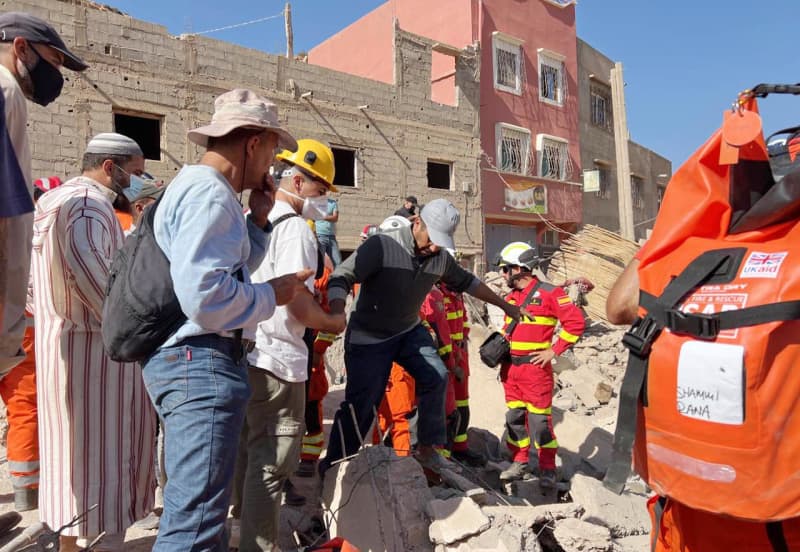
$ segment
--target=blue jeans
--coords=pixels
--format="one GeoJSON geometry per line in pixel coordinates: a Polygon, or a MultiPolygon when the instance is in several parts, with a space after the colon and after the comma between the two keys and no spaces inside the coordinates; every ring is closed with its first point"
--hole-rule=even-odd
{"type": "Polygon", "coordinates": [[[153,552],[190,551],[227,552],[228,546],[225,525],[229,506],[238,441],[250,392],[245,361],[234,362],[233,339],[212,335],[189,337],[175,346],[160,349],[143,366],[143,377],[150,399],[164,424],[165,444],[165,466],[168,477],[164,493],[164,508],[153,552]]]}
{"type": "Polygon", "coordinates": [[[317,236],[322,251],[330,257],[333,263],[334,267],[337,267],[342,262],[340,250],[335,235],[321,234],[317,236]]]}
{"type": "Polygon", "coordinates": [[[322,473],[335,461],[354,454],[360,446],[359,434],[366,440],[374,418],[374,414],[383,399],[393,362],[400,364],[415,380],[418,405],[418,441],[420,445],[442,445],[446,444],[445,398],[447,382],[447,370],[437,352],[429,332],[420,324],[412,330],[378,344],[364,345],[350,343],[349,334],[345,338],[345,360],[347,377],[344,402],[336,413],[325,459],[321,463],[319,468],[322,473]],[[353,407],[357,421],[357,430],[349,405],[353,407]],[[345,450],[340,445],[344,436],[345,450]]]}

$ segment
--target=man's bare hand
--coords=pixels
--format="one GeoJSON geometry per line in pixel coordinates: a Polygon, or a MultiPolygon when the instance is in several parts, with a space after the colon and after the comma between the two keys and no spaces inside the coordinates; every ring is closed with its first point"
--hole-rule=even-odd
{"type": "Polygon", "coordinates": [[[341,313],[331,313],[329,316],[330,324],[325,330],[330,333],[339,334],[345,330],[346,326],[346,316],[343,312],[341,313]]]}
{"type": "Polygon", "coordinates": [[[300,293],[310,293],[305,285],[305,281],[312,277],[314,273],[313,269],[308,268],[293,274],[289,274],[271,279],[268,282],[272,287],[274,291],[277,305],[280,306],[285,305],[290,302],[300,293]]]}
{"type": "Polygon", "coordinates": [[[266,226],[268,216],[274,205],[275,201],[275,191],[274,186],[269,183],[264,186],[261,190],[257,189],[251,190],[248,203],[254,222],[261,227],[266,226]]]}
{"type": "Polygon", "coordinates": [[[542,365],[549,363],[556,355],[552,349],[543,349],[545,350],[536,351],[531,354],[531,364],[542,365]]]}
{"type": "Polygon", "coordinates": [[[519,306],[506,302],[503,309],[506,315],[518,323],[521,315],[519,306]]]}

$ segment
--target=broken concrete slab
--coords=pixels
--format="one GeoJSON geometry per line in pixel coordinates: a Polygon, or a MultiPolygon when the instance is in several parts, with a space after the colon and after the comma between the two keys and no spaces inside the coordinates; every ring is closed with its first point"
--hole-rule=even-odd
{"type": "MultiPolygon", "coordinates": [[[[597,369],[588,365],[581,365],[574,370],[560,374],[559,381],[564,385],[571,389],[578,399],[588,408],[597,408],[602,402],[596,396],[598,388],[610,388],[611,386],[597,369]]],[[[603,402],[607,403],[610,399],[611,395],[603,402]]]]}
{"type": "Polygon", "coordinates": [[[493,525],[501,525],[512,522],[526,528],[531,528],[537,524],[573,517],[578,518],[583,512],[582,506],[573,502],[568,503],[562,503],[542,505],[532,507],[526,506],[510,506],[506,505],[484,506],[482,510],[492,521],[493,525]]]}
{"type": "Polygon", "coordinates": [[[649,533],[650,525],[650,519],[646,507],[646,497],[626,491],[620,496],[604,487],[601,481],[581,474],[577,474],[572,478],[570,494],[574,502],[582,505],[584,509],[582,520],[607,527],[615,538],[649,533]]]}
{"type": "Polygon", "coordinates": [[[486,500],[486,490],[473,482],[449,469],[441,469],[440,475],[445,483],[450,486],[464,492],[466,496],[474,501],[478,504],[484,504],[486,500]]]}
{"type": "Polygon", "coordinates": [[[504,485],[505,493],[511,496],[525,501],[532,506],[536,506],[556,503],[558,500],[558,494],[556,489],[551,489],[545,490],[540,487],[538,479],[534,479],[509,482],[504,485]]]}
{"type": "Polygon", "coordinates": [[[323,487],[322,498],[326,508],[325,518],[331,534],[344,537],[361,550],[400,550],[418,552],[430,552],[433,548],[428,538],[428,519],[425,513],[425,507],[433,498],[420,465],[411,457],[397,457],[393,449],[381,446],[366,447],[354,459],[332,466],[326,474],[323,487]]]}
{"type": "Polygon", "coordinates": [[[561,411],[553,409],[553,418],[555,433],[560,448],[578,455],[600,473],[605,473],[611,459],[612,451],[613,437],[611,433],[593,426],[589,418],[570,412],[561,411]]]}
{"type": "Polygon", "coordinates": [[[468,447],[471,451],[481,455],[488,460],[494,460],[495,461],[503,459],[503,455],[506,448],[503,444],[501,451],[501,443],[497,436],[486,430],[473,427],[468,428],[468,437],[467,439],[468,447]]]}
{"type": "Polygon", "coordinates": [[[446,546],[442,550],[449,552],[542,552],[534,529],[525,529],[513,524],[501,526],[493,526],[480,534],[455,545],[446,546]]]}
{"type": "Polygon", "coordinates": [[[560,547],[566,551],[597,552],[612,552],[614,545],[609,530],[605,527],[597,525],[573,518],[568,518],[557,521],[552,534],[560,547]]]}
{"type": "Polygon", "coordinates": [[[429,539],[435,544],[451,544],[482,532],[491,526],[490,520],[473,501],[467,498],[454,498],[446,500],[432,499],[427,505],[426,510],[432,521],[429,528],[429,539]]]}

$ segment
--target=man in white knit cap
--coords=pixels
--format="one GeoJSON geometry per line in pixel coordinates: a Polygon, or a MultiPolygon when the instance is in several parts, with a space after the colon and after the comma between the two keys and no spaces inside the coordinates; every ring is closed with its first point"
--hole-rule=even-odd
{"type": "Polygon", "coordinates": [[[132,363],[117,363],[106,356],[101,336],[102,306],[112,257],[123,242],[123,232],[111,205],[118,194],[130,193],[141,185],[140,176],[144,171],[144,157],[136,141],[119,134],[103,133],[88,142],[82,165],[82,174],[43,196],[36,207],[32,263],[36,343],[38,407],[40,420],[41,475],[39,503],[41,520],[53,527],[61,527],[96,504],[95,508],[79,524],[62,532],[61,551],[80,550],[103,531],[107,533],[97,550],[123,550],[125,529],[152,509],[154,489],[155,414],[144,387],[140,368],[132,363]]]}

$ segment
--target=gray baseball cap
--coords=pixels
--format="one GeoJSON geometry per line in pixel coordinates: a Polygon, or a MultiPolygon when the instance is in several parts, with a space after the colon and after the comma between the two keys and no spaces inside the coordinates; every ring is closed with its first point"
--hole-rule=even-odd
{"type": "Polygon", "coordinates": [[[460,220],[460,216],[459,212],[451,202],[445,199],[435,199],[425,205],[420,214],[421,217],[427,228],[430,239],[435,245],[447,249],[455,249],[455,244],[453,236],[456,230],[460,220]]]}

